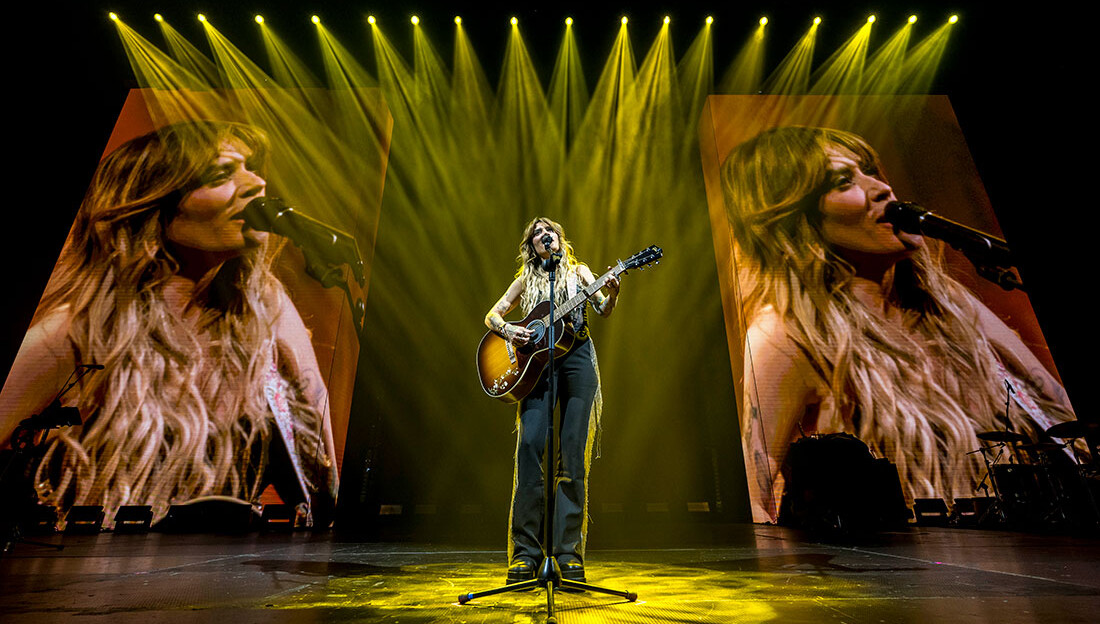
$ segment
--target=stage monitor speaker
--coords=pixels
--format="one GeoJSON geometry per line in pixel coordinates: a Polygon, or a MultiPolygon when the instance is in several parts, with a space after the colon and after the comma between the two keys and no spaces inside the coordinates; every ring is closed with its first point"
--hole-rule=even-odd
{"type": "Polygon", "coordinates": [[[950,513],[946,502],[940,498],[916,498],[914,502],[915,523],[919,526],[947,526],[950,518],[950,513]]]}
{"type": "Polygon", "coordinates": [[[79,505],[71,507],[65,519],[66,524],[65,533],[70,534],[95,534],[100,532],[104,518],[104,511],[102,506],[96,505],[79,505]]]}
{"type": "Polygon", "coordinates": [[[842,433],[803,437],[792,444],[783,467],[786,489],[780,507],[778,524],[807,530],[827,536],[846,537],[906,526],[909,517],[896,467],[887,460],[873,457],[866,444],[851,435],[842,433]]]}
{"type": "Polygon", "coordinates": [[[120,507],[115,517],[115,524],[114,531],[117,533],[138,533],[147,532],[150,528],[153,516],[151,506],[145,505],[126,505],[120,507]]]}

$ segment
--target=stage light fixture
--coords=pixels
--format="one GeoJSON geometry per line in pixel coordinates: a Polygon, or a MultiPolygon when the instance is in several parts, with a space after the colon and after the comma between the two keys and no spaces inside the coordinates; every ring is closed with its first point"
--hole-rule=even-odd
{"type": "Polygon", "coordinates": [[[321,20],[320,20],[319,16],[315,15],[314,14],[311,18],[312,23],[316,24],[314,25],[319,25],[321,20]]]}
{"type": "Polygon", "coordinates": [[[413,25],[418,25],[420,20],[418,16],[414,15],[413,15],[410,20],[413,25]]]}
{"type": "Polygon", "coordinates": [[[254,19],[257,24],[264,24],[264,19],[262,15],[256,15],[254,19]]]}
{"type": "Polygon", "coordinates": [[[372,15],[368,15],[367,20],[368,24],[373,25],[376,23],[376,18],[372,15]]]}
{"type": "Polygon", "coordinates": [[[114,21],[118,21],[119,19],[118,15],[117,14],[113,12],[109,12],[109,18],[114,21]]]}
{"type": "Polygon", "coordinates": [[[957,15],[953,15],[949,18],[948,22],[951,24],[956,24],[959,19],[957,15]]]}
{"type": "Polygon", "coordinates": [[[457,25],[461,25],[462,21],[462,19],[460,16],[456,16],[454,19],[455,24],[457,25]]]}
{"type": "Polygon", "coordinates": [[[628,18],[625,16],[624,15],[621,19],[621,23],[622,25],[626,25],[628,22],[628,18]]]}
{"type": "Polygon", "coordinates": [[[297,512],[294,506],[283,504],[268,504],[263,507],[260,521],[262,530],[287,531],[292,531],[296,528],[297,512]]]}
{"type": "Polygon", "coordinates": [[[161,14],[157,13],[155,14],[154,15],[154,20],[158,22],[163,22],[164,20],[163,16],[161,14]]]}
{"type": "Polygon", "coordinates": [[[761,17],[759,21],[759,25],[763,26],[767,25],[768,21],[768,17],[761,17]]]}
{"type": "Polygon", "coordinates": [[[908,19],[908,23],[911,24],[915,23],[917,20],[917,16],[915,15],[910,15],[908,19]]]}
{"type": "Polygon", "coordinates": [[[867,23],[872,24],[876,21],[876,16],[874,15],[870,15],[867,19],[867,23]]]}
{"type": "Polygon", "coordinates": [[[816,16],[813,21],[813,25],[817,26],[821,23],[822,19],[820,16],[816,16]]]}
{"type": "Polygon", "coordinates": [[[667,25],[670,23],[670,16],[665,16],[663,20],[663,22],[666,26],[667,25]]]}
{"type": "Polygon", "coordinates": [[[573,19],[572,17],[568,17],[565,19],[565,23],[567,26],[571,26],[573,23],[573,19]]]}
{"type": "Polygon", "coordinates": [[[197,19],[201,22],[205,23],[207,20],[205,15],[200,13],[199,15],[198,13],[197,19]]]}
{"type": "Polygon", "coordinates": [[[713,23],[714,19],[712,16],[707,16],[705,22],[707,25],[711,25],[713,23]]]}
{"type": "Polygon", "coordinates": [[[514,26],[518,25],[518,20],[517,18],[513,16],[510,20],[511,25],[514,26]]]}

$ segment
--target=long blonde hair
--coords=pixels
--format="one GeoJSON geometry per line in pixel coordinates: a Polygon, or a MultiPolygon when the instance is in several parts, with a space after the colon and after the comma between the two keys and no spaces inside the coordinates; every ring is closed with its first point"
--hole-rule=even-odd
{"type": "MultiPolygon", "coordinates": [[[[549,226],[557,236],[563,256],[559,266],[565,269],[564,274],[567,276],[576,274],[577,267],[581,264],[576,257],[571,242],[566,238],[561,224],[545,217],[536,217],[525,226],[523,238],[520,244],[517,259],[518,269],[515,277],[523,279],[524,289],[521,299],[521,308],[526,315],[539,303],[549,298],[549,273],[542,268],[542,261],[535,249],[531,239],[539,222],[549,226]]],[[[562,303],[569,298],[568,288],[555,288],[557,304],[562,303]]]]}
{"type": "MultiPolygon", "coordinates": [[[[830,391],[836,405],[832,422],[819,423],[818,432],[841,431],[855,434],[877,452],[896,462],[907,496],[970,496],[982,466],[979,456],[965,454],[977,447],[976,432],[1004,427],[995,417],[1004,410],[1005,394],[996,353],[978,324],[979,302],[942,267],[941,248],[925,244],[909,258],[896,263],[887,302],[901,311],[908,335],[899,335],[881,315],[867,309],[848,288],[855,270],[827,244],[820,229],[820,200],[825,195],[829,147],[840,146],[855,154],[864,173],[886,181],[877,155],[862,138],[847,132],[817,128],[788,127],[769,130],[735,148],[723,165],[722,182],[734,237],[743,318],[749,323],[769,307],[781,318],[787,336],[801,349],[830,391]]],[[[1031,421],[1019,409],[1009,410],[1017,430],[1028,427],[1031,421]]]]}
{"type": "MultiPolygon", "coordinates": [[[[195,122],[170,125],[125,143],[101,162],[80,208],[63,256],[42,300],[45,314],[66,314],[69,320],[68,336],[77,362],[102,364],[106,369],[85,378],[76,401],[86,419],[79,438],[64,432],[49,447],[37,471],[39,497],[53,505],[101,504],[110,518],[120,505],[151,505],[158,520],[171,504],[206,495],[226,495],[254,501],[264,487],[269,445],[274,435],[263,381],[277,357],[274,330],[282,287],[271,271],[272,251],[266,244],[225,262],[198,284],[186,310],[198,320],[186,320],[165,301],[165,286],[181,266],[165,244],[165,231],[187,193],[201,185],[200,175],[216,157],[218,146],[227,140],[243,143],[251,152],[249,167],[264,162],[268,140],[257,128],[233,123],[195,122]]],[[[299,456],[310,466],[323,465],[322,415],[295,396],[288,397],[301,426],[296,433],[299,456]]]]}

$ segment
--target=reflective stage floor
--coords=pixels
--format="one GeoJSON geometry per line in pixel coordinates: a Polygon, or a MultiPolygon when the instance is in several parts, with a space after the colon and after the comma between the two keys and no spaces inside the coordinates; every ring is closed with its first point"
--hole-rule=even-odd
{"type": "MultiPolygon", "coordinates": [[[[986,622],[999,624],[1100,622],[1100,539],[941,528],[920,528],[885,534],[860,544],[832,545],[811,542],[796,533],[776,527],[737,525],[725,531],[719,545],[704,548],[590,549],[587,559],[588,582],[638,592],[637,603],[598,594],[557,594],[558,622],[677,623],[841,622],[850,623],[986,622]]],[[[53,536],[48,540],[66,546],[61,552],[20,543],[0,561],[0,617],[7,624],[54,622],[253,622],[520,623],[545,621],[544,590],[490,596],[459,607],[458,594],[493,587],[504,581],[504,551],[409,543],[362,543],[331,534],[279,533],[238,536],[147,534],[139,535],[53,536]]]]}

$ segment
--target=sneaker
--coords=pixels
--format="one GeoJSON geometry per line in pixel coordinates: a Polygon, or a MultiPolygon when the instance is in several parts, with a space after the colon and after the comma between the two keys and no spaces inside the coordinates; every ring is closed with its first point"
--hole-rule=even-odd
{"type": "Polygon", "coordinates": [[[535,578],[536,570],[536,564],[532,559],[520,556],[515,558],[509,567],[507,573],[506,584],[511,584],[533,579],[535,578]]]}

